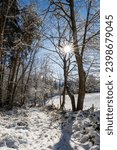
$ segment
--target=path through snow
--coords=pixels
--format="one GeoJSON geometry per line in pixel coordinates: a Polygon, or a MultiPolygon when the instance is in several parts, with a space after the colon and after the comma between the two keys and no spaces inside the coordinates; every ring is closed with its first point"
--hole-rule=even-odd
{"type": "Polygon", "coordinates": [[[62,115],[61,116],[61,112],[58,113],[56,109],[54,110],[48,111],[47,109],[43,110],[42,108],[27,108],[26,110],[24,109],[19,110],[15,109],[12,111],[4,112],[0,112],[0,150],[99,150],[99,111],[92,113],[89,111],[80,112],[76,113],[68,112],[62,115]]]}

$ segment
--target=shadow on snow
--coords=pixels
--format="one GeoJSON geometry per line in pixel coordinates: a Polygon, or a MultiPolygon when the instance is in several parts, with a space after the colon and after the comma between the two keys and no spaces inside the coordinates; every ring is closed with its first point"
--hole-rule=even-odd
{"type": "Polygon", "coordinates": [[[59,142],[55,144],[53,149],[56,150],[73,150],[73,149],[70,144],[70,141],[72,133],[72,127],[74,119],[71,115],[67,120],[66,122],[62,122],[61,125],[61,130],[62,134],[59,142]]]}

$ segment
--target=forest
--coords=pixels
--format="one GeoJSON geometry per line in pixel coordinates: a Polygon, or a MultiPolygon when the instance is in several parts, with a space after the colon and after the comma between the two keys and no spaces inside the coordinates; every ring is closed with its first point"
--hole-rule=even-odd
{"type": "MultiPolygon", "coordinates": [[[[100,70],[100,5],[98,0],[44,0],[46,1],[38,0],[0,0],[0,117],[2,117],[2,123],[0,128],[3,129],[2,125],[5,124],[5,130],[7,127],[3,116],[7,116],[8,122],[10,127],[10,116],[15,125],[23,127],[27,127],[27,122],[18,122],[14,120],[16,114],[21,118],[29,114],[31,122],[36,125],[35,130],[38,130],[34,134],[40,132],[37,123],[38,119],[33,118],[35,117],[39,118],[43,122],[41,127],[45,127],[46,123],[43,119],[44,116],[47,120],[49,113],[51,120],[51,122],[58,121],[57,123],[62,125],[65,123],[65,128],[69,123],[69,118],[71,126],[72,125],[77,122],[73,121],[74,115],[80,119],[84,119],[84,122],[78,123],[82,127],[81,132],[85,132],[89,138],[83,137],[81,143],[89,142],[88,146],[81,146],[76,142],[79,141],[74,133],[74,140],[77,144],[71,146],[68,142],[72,136],[72,133],[69,134],[69,140],[66,140],[68,132],[67,132],[61,128],[62,132],[65,132],[66,148],[62,144],[64,140],[60,141],[59,146],[62,148],[53,147],[46,147],[38,145],[37,150],[46,150],[51,149],[58,150],[56,149],[65,150],[80,150],[83,148],[87,150],[98,150],[100,145],[95,142],[99,141],[99,106],[100,78],[99,76],[100,70]],[[89,136],[87,131],[83,131],[89,124],[83,125],[87,118],[90,126],[92,126],[90,130],[91,135],[89,136]],[[67,103],[71,109],[69,111],[66,105],[67,103]],[[86,105],[88,106],[88,110],[84,110],[86,105]],[[35,113],[31,118],[30,113],[35,113]],[[95,135],[91,132],[95,131],[95,135]],[[41,118],[41,112],[43,117],[41,118]],[[98,140],[95,141],[96,137],[98,140]],[[53,114],[53,119],[51,118],[53,114]]],[[[13,141],[10,142],[8,136],[6,141],[5,138],[0,141],[0,149],[4,147],[3,141],[5,141],[8,148],[12,149],[26,150],[23,148],[15,145],[13,141]]],[[[31,150],[36,149],[35,147],[28,147],[25,149],[31,150]]],[[[75,124],[74,131],[78,129],[75,124]]],[[[33,126],[31,126],[32,132],[34,131],[33,126]]],[[[10,136],[12,140],[14,135],[10,136]]],[[[1,138],[4,134],[0,135],[1,138]]],[[[15,137],[16,140],[19,137],[15,137]]],[[[80,138],[81,135],[77,136],[80,138]]],[[[79,133],[83,135],[83,133],[79,133]]]]}
{"type": "Polygon", "coordinates": [[[1,21],[0,26],[0,107],[4,107],[11,110],[14,105],[21,106],[29,102],[29,95],[33,100],[33,102],[36,106],[36,102],[42,101],[46,101],[47,98],[56,94],[61,94],[63,97],[61,107],[62,110],[64,106],[65,96],[67,92],[71,100],[72,106],[72,111],[78,110],[82,110],[83,108],[84,97],[86,92],[99,92],[99,12],[98,1],[79,2],[68,1],[64,2],[60,1],[55,1],[51,0],[46,4],[46,8],[43,8],[43,3],[39,3],[41,8],[42,12],[39,12],[39,8],[36,8],[36,2],[26,4],[16,0],[5,0],[0,2],[0,9],[1,13],[0,18],[1,21]],[[78,94],[77,103],[75,106],[74,94],[78,94]]]}

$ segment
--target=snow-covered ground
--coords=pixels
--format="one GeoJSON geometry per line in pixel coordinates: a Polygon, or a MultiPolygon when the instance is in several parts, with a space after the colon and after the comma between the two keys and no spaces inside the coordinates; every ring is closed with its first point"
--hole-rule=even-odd
{"type": "MultiPolygon", "coordinates": [[[[99,109],[100,107],[100,93],[88,93],[90,94],[86,94],[84,104],[84,110],[85,110],[92,107],[93,104],[95,108],[95,109],[99,109]]],[[[60,106],[60,96],[57,96],[53,97],[54,98],[48,100],[47,103],[47,105],[51,105],[52,104],[59,108],[60,106]]],[[[71,102],[68,95],[66,95],[65,108],[65,109],[69,110],[67,109],[71,109],[71,102]]],[[[76,94],[75,99],[77,102],[77,96],[76,94]]]]}
{"type": "MultiPolygon", "coordinates": [[[[4,112],[0,112],[0,150],[99,150],[100,138],[99,132],[100,118],[99,110],[92,112],[90,109],[73,113],[73,112],[68,111],[63,113],[59,111],[55,108],[49,107],[51,106],[46,106],[46,108],[34,107],[35,108],[17,109],[15,108],[11,111],[4,112]]],[[[91,98],[92,99],[93,98],[89,96],[89,98],[91,98]]]]}

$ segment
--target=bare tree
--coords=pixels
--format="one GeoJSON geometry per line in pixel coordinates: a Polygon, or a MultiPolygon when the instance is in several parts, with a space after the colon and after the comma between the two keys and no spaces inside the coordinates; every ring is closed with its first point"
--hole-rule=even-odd
{"type": "Polygon", "coordinates": [[[77,106],[76,110],[82,110],[85,96],[86,84],[86,75],[84,65],[83,63],[84,53],[87,48],[90,48],[90,45],[92,45],[91,49],[98,49],[97,46],[99,43],[97,45],[96,41],[99,41],[99,2],[91,0],[83,1],[65,0],[67,1],[57,0],[50,0],[50,5],[46,11],[46,12],[50,12],[59,16],[61,19],[66,21],[66,22],[69,26],[68,28],[71,33],[72,31],[72,37],[71,41],[73,41],[74,51],[75,56],[78,69],[79,80],[79,84],[78,97],[77,106]],[[77,17],[75,11],[76,6],[79,12],[77,17]],[[85,13],[82,12],[85,11],[85,13]]]}
{"type": "Polygon", "coordinates": [[[69,79],[71,76],[70,74],[76,66],[73,56],[74,56],[72,52],[72,46],[71,48],[71,52],[67,53],[67,49],[66,44],[69,43],[69,42],[71,38],[69,34],[69,37],[66,37],[68,24],[66,24],[62,23],[60,19],[59,20],[59,16],[55,14],[54,16],[55,18],[56,26],[53,22],[53,24],[51,24],[52,30],[49,31],[55,30],[53,31],[56,32],[56,36],[54,33],[53,35],[45,33],[47,34],[45,36],[47,41],[50,42],[51,46],[51,48],[50,49],[45,47],[44,48],[51,52],[55,53],[55,55],[49,56],[49,59],[59,66],[62,70],[63,74],[63,78],[64,84],[62,95],[63,95],[63,100],[60,107],[63,111],[65,103],[65,99],[66,93],[69,95],[71,102],[72,110],[75,111],[75,99],[73,94],[70,89],[70,86],[68,84],[69,79]],[[53,51],[52,49],[53,46],[53,51]],[[52,57],[54,56],[55,58],[52,57]],[[66,48],[66,52],[65,50],[66,48]]]}

